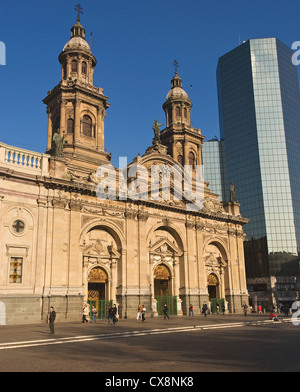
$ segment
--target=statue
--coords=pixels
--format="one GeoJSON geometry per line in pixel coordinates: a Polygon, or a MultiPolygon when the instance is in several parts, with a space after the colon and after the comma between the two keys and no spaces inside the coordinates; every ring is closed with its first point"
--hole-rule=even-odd
{"type": "Polygon", "coordinates": [[[158,144],[156,143],[160,144],[160,129],[159,127],[165,124],[161,123],[163,124],[158,124],[156,118],[155,120],[152,128],[154,131],[153,145],[154,144],[158,144]]]}
{"type": "Polygon", "coordinates": [[[230,185],[230,200],[233,204],[236,200],[236,189],[233,182],[230,185]]]}
{"type": "Polygon", "coordinates": [[[65,132],[63,130],[63,137],[60,133],[58,129],[54,134],[53,136],[54,146],[54,155],[59,157],[62,155],[63,147],[64,136],[65,132]]]}

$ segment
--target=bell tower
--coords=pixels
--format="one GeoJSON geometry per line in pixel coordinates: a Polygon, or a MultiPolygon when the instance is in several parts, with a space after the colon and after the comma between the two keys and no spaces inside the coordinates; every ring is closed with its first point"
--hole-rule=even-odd
{"type": "Polygon", "coordinates": [[[175,74],[171,81],[171,89],[167,95],[165,103],[163,105],[166,117],[166,128],[160,132],[161,143],[167,146],[169,155],[170,155],[182,165],[190,165],[194,168],[198,165],[202,165],[201,153],[204,137],[201,133],[200,129],[193,128],[191,125],[191,115],[192,103],[189,98],[187,93],[182,89],[182,79],[178,76],[177,67],[175,69],[175,74]]]}
{"type": "Polygon", "coordinates": [[[48,121],[47,153],[53,156],[59,156],[66,161],[68,167],[78,172],[89,173],[102,164],[108,163],[111,155],[105,152],[104,141],[104,120],[106,116],[106,110],[110,105],[107,97],[103,94],[103,90],[93,85],[93,74],[97,62],[85,37],[85,30],[80,21],[81,8],[79,6],[77,22],[71,27],[71,38],[65,45],[58,58],[61,66],[61,79],[58,85],[48,92],[47,97],[42,101],[47,105],[48,121]],[[61,149],[56,148],[57,140],[61,141],[61,149]]]}

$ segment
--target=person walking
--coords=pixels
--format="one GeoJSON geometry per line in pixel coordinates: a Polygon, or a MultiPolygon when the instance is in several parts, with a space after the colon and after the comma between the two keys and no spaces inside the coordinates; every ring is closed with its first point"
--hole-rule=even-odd
{"type": "Polygon", "coordinates": [[[110,306],[109,305],[108,312],[108,326],[110,323],[111,320],[114,325],[113,316],[113,308],[110,306]]]}
{"type": "Polygon", "coordinates": [[[141,314],[142,309],[142,305],[140,303],[138,306],[137,321],[142,317],[142,312],[141,314]]]}
{"type": "Polygon", "coordinates": [[[89,323],[90,319],[90,308],[89,304],[86,303],[84,306],[83,311],[82,319],[82,323],[86,322],[89,323]]]}
{"type": "Polygon", "coordinates": [[[163,314],[164,312],[164,319],[165,321],[167,317],[169,320],[168,312],[168,307],[166,303],[164,306],[163,314]]]}
{"type": "Polygon", "coordinates": [[[262,314],[262,306],[260,305],[259,304],[257,310],[258,308],[258,313],[261,314],[262,314]]]}
{"type": "Polygon", "coordinates": [[[243,311],[246,318],[247,315],[248,307],[246,303],[244,301],[243,307],[243,311]]]}
{"type": "Polygon", "coordinates": [[[225,314],[225,305],[226,304],[222,303],[222,310],[224,316],[225,314]]]}
{"type": "Polygon", "coordinates": [[[189,317],[192,317],[190,316],[194,317],[193,305],[191,304],[190,303],[189,310],[189,317]]]}
{"type": "Polygon", "coordinates": [[[114,326],[118,321],[118,313],[117,309],[116,304],[114,304],[112,309],[113,321],[114,326]]]}
{"type": "Polygon", "coordinates": [[[143,323],[146,319],[145,320],[146,309],[144,305],[142,305],[142,310],[141,311],[142,317],[142,321],[143,323]]]}
{"type": "Polygon", "coordinates": [[[92,314],[91,321],[92,322],[96,322],[97,309],[93,306],[95,305],[92,305],[91,316],[92,314]]]}
{"type": "Polygon", "coordinates": [[[289,315],[289,310],[290,308],[288,304],[285,304],[284,307],[284,313],[287,318],[289,315]]]}
{"type": "Polygon", "coordinates": [[[207,313],[208,309],[206,302],[204,302],[202,308],[202,312],[204,315],[204,317],[207,317],[207,313]]]}
{"type": "Polygon", "coordinates": [[[55,333],[54,328],[54,324],[56,317],[56,312],[54,310],[53,306],[50,307],[49,319],[49,323],[50,333],[53,334],[55,333]]]}

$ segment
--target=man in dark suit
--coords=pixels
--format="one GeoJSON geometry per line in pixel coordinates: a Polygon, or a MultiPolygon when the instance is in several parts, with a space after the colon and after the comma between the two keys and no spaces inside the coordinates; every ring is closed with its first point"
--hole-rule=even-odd
{"type": "Polygon", "coordinates": [[[54,334],[54,324],[56,317],[56,311],[55,313],[54,309],[52,305],[50,308],[49,321],[49,325],[51,335],[52,334],[54,334]]]}
{"type": "Polygon", "coordinates": [[[164,314],[164,319],[165,321],[167,317],[169,320],[168,312],[168,307],[166,303],[164,306],[163,312],[164,314]]]}

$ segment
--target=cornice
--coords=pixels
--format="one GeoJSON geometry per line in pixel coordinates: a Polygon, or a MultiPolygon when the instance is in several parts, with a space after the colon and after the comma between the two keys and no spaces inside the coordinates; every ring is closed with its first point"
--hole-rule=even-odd
{"type": "MultiPolygon", "coordinates": [[[[167,205],[158,201],[144,200],[130,200],[130,203],[135,206],[142,206],[160,211],[162,210],[190,216],[213,220],[214,221],[231,223],[241,225],[247,224],[249,220],[240,216],[230,215],[218,212],[208,211],[188,211],[183,207],[167,205]]],[[[40,176],[29,176],[26,180],[36,184],[39,186],[43,186],[47,189],[60,190],[71,193],[77,193],[97,198],[96,194],[95,185],[84,182],[66,180],[52,177],[40,176]]],[[[128,200],[121,200],[117,199],[116,202],[124,204],[124,208],[128,200]]],[[[17,173],[13,172],[9,176],[12,177],[17,173]]],[[[144,219],[141,215],[140,219],[144,219]]]]}

